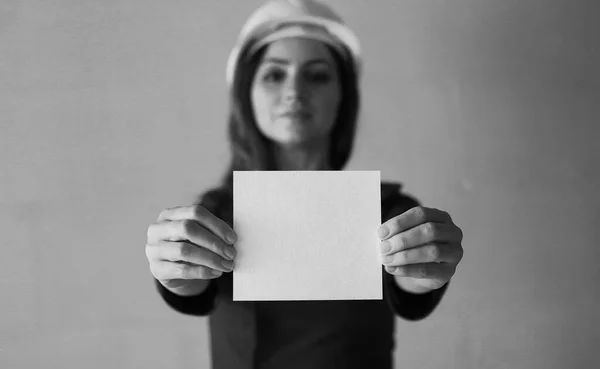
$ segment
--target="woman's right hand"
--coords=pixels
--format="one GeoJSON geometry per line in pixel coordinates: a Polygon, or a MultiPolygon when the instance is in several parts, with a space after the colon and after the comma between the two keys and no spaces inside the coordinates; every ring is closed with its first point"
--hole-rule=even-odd
{"type": "Polygon", "coordinates": [[[179,295],[192,295],[202,292],[208,285],[208,281],[221,276],[223,272],[231,272],[233,268],[236,251],[233,245],[238,237],[228,224],[200,205],[193,205],[166,209],[161,212],[156,222],[149,226],[147,234],[146,255],[149,261],[151,273],[164,287],[179,295]]]}

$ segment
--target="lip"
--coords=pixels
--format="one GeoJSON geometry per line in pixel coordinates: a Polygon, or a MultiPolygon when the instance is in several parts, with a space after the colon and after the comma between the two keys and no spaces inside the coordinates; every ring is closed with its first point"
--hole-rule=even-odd
{"type": "Polygon", "coordinates": [[[302,110],[291,110],[289,111],[283,112],[283,113],[279,115],[282,117],[300,119],[298,118],[305,119],[310,117],[310,113],[306,111],[302,110]]]}

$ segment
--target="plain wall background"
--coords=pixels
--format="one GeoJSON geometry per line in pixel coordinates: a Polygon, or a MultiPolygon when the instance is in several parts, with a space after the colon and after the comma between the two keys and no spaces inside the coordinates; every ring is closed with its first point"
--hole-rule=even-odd
{"type": "MultiPolygon", "coordinates": [[[[407,191],[428,205],[448,210],[465,232],[465,256],[442,303],[429,318],[416,324],[398,320],[396,360],[398,368],[599,368],[597,345],[600,340],[599,196],[600,122],[600,6],[596,0],[461,0],[345,1],[330,1],[355,29],[365,48],[364,106],[355,155],[348,169],[381,169],[383,178],[403,182],[407,191]]],[[[261,1],[180,1],[0,0],[0,368],[206,368],[209,362],[207,320],[178,314],[166,307],[154,289],[144,252],[146,229],[164,207],[189,204],[199,192],[216,183],[227,163],[225,59],[244,20],[261,1]]]]}

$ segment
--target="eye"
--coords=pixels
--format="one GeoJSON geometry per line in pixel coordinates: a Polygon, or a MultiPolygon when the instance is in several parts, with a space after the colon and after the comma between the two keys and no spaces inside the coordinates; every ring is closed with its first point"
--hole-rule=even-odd
{"type": "Polygon", "coordinates": [[[327,71],[309,71],[306,77],[308,81],[315,83],[321,84],[325,84],[329,82],[332,78],[331,74],[327,71]]]}
{"type": "Polygon", "coordinates": [[[262,80],[265,82],[270,83],[278,83],[283,81],[285,77],[285,72],[279,69],[271,69],[266,72],[263,76],[262,80]]]}

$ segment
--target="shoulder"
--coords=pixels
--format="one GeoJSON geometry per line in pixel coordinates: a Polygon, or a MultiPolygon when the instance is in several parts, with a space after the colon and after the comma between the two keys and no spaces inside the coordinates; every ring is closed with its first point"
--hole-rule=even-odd
{"type": "Polygon", "coordinates": [[[402,184],[398,182],[393,182],[383,181],[381,184],[381,196],[382,218],[383,222],[410,209],[421,205],[417,199],[403,192],[402,184]]]}

